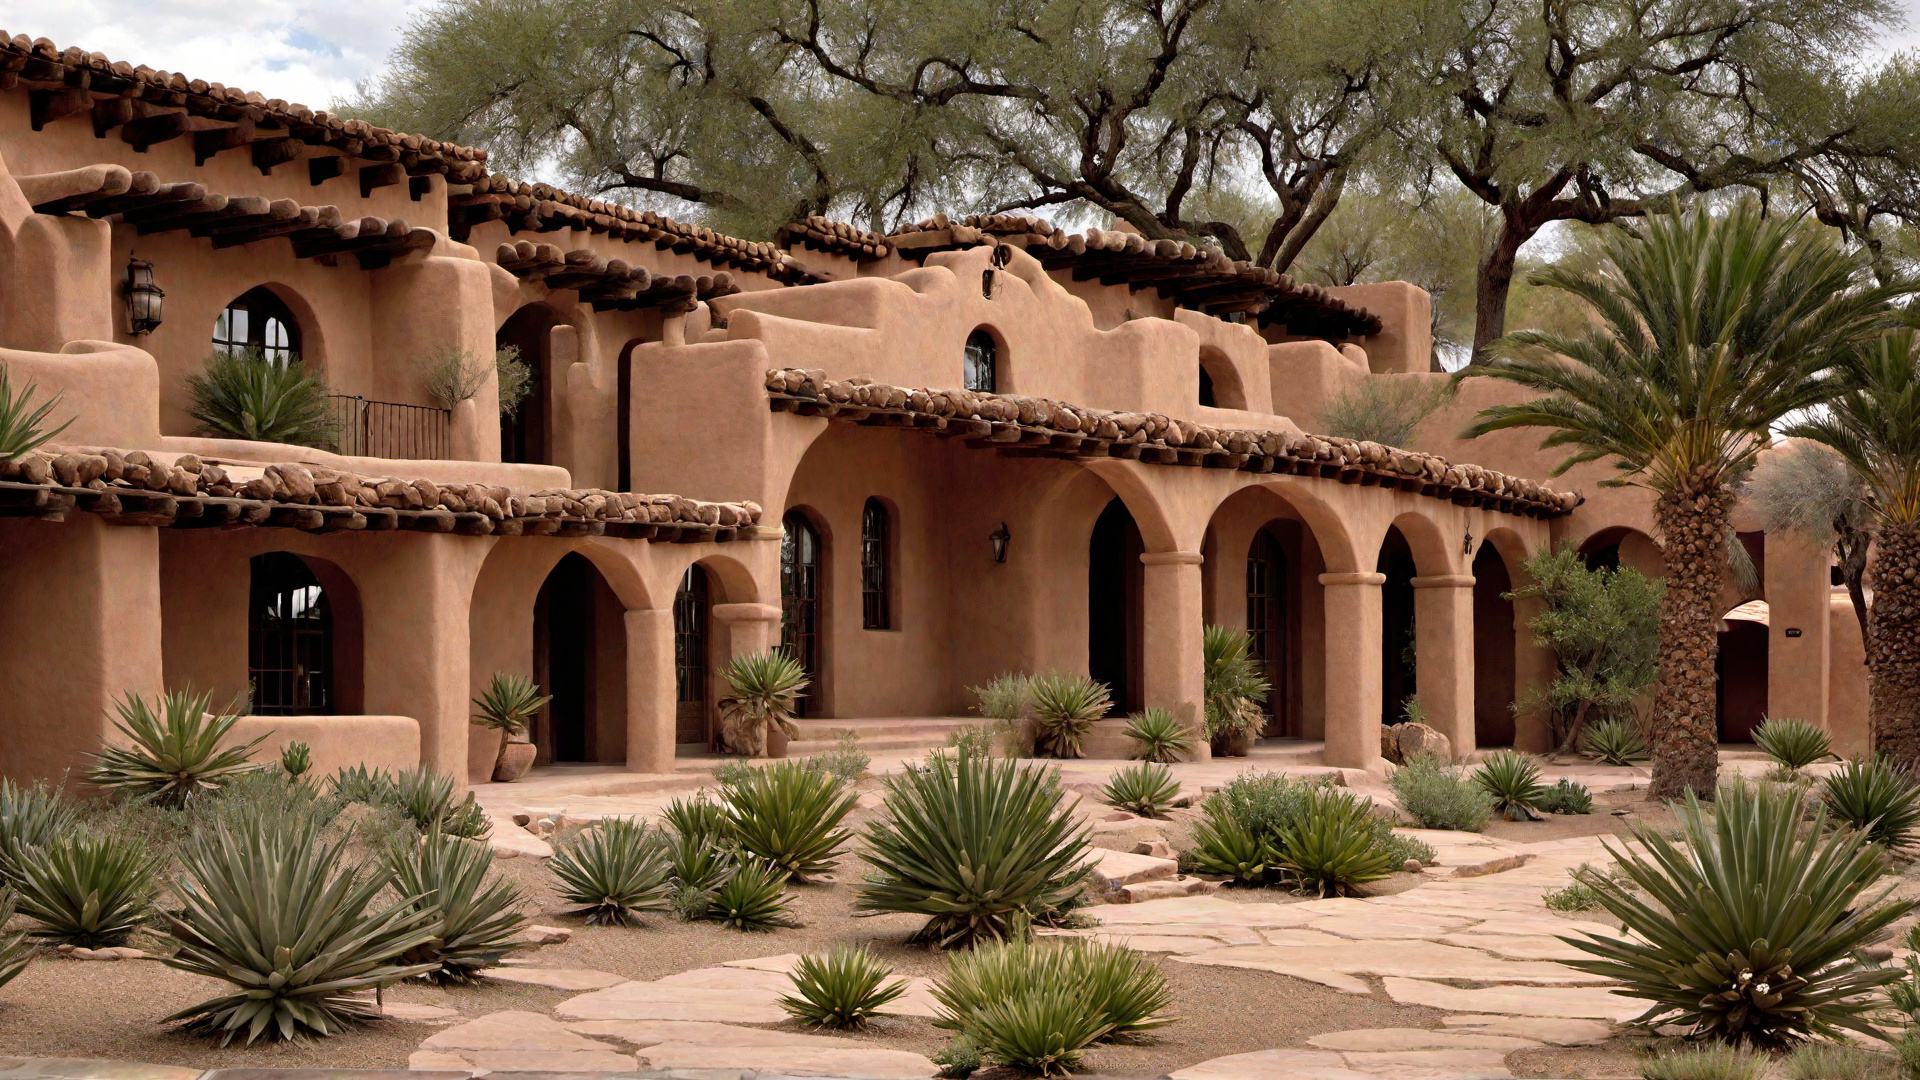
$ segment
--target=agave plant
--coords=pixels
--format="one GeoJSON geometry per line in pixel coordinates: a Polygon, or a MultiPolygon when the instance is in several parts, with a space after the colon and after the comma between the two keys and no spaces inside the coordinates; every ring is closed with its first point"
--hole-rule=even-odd
{"type": "Polygon", "coordinates": [[[429,916],[434,937],[404,953],[396,962],[408,966],[431,963],[437,966],[424,977],[439,984],[470,982],[481,969],[496,965],[514,945],[513,936],[527,920],[517,909],[523,899],[518,889],[503,880],[487,880],[493,858],[489,845],[431,830],[419,842],[397,841],[388,847],[386,863],[396,889],[410,907],[429,916]]]}
{"type": "Polygon", "coordinates": [[[69,834],[31,852],[18,863],[19,912],[41,924],[28,932],[36,939],[88,948],[119,946],[153,916],[155,862],[138,841],[113,832],[69,834]]]}
{"type": "Polygon", "coordinates": [[[1209,799],[1203,806],[1203,814],[1191,827],[1192,846],[1185,854],[1185,861],[1198,873],[1226,876],[1245,884],[1257,885],[1269,882],[1278,869],[1282,856],[1275,846],[1275,839],[1255,829],[1241,816],[1232,812],[1218,799],[1209,799]]]}
{"type": "Polygon", "coordinates": [[[337,443],[340,427],[331,410],[327,386],[300,362],[274,362],[255,349],[230,352],[217,351],[207,358],[203,372],[187,377],[188,413],[200,423],[200,430],[207,434],[332,449],[337,443]]]}
{"type": "Polygon", "coordinates": [[[296,740],[288,742],[282,749],[279,761],[281,769],[288,777],[297,779],[305,775],[312,767],[311,748],[306,742],[296,740]]]}
{"type": "Polygon", "coordinates": [[[435,938],[435,916],[403,895],[390,903],[375,903],[390,879],[383,870],[362,876],[351,869],[343,841],[322,843],[317,821],[287,829],[254,820],[195,833],[182,855],[184,874],[178,883],[182,911],[163,915],[180,948],[164,962],[170,967],[234,984],[236,991],[181,1010],[165,1019],[187,1021],[191,1029],[221,1037],[222,1046],[239,1037],[249,1044],[262,1036],[289,1040],[303,1034],[327,1036],[375,1015],[374,1002],[359,993],[438,969],[437,963],[404,963],[398,958],[435,938]]]}
{"type": "Polygon", "coordinates": [[[557,847],[548,865],[561,884],[560,898],[579,907],[572,913],[585,915],[590,923],[605,925],[631,925],[640,913],[667,910],[672,890],[670,882],[671,865],[660,839],[643,824],[629,819],[609,818],[557,847]]]}
{"type": "Polygon", "coordinates": [[[881,1009],[906,993],[905,980],[887,981],[893,970],[868,949],[840,945],[823,955],[803,955],[790,971],[795,993],[779,998],[779,1005],[798,1020],[817,1026],[833,1028],[858,1028],[874,1016],[885,1015],[881,1009]]]}
{"type": "Polygon", "coordinates": [[[671,905],[677,914],[686,919],[705,918],[711,910],[713,898],[734,872],[738,864],[737,849],[694,836],[674,833],[668,845],[673,889],[671,905]]]}
{"type": "Polygon", "coordinates": [[[1138,746],[1138,756],[1147,762],[1168,763],[1178,761],[1193,750],[1193,740],[1175,716],[1168,710],[1155,707],[1130,715],[1124,734],[1138,746]]]}
{"type": "MultiPolygon", "coordinates": [[[[1069,1039],[1075,1051],[1098,1040],[1132,1040],[1175,1021],[1166,1011],[1172,999],[1165,977],[1148,957],[1124,946],[1073,939],[1038,941],[1018,937],[949,955],[947,970],[932,989],[942,1011],[935,1025],[968,1034],[990,1046],[995,1042],[991,1027],[1007,1021],[994,1007],[1038,992],[1047,995],[1072,994],[1078,998],[1084,1017],[1093,1022],[1085,1039],[1069,1039]]],[[[1032,1067],[1031,1061],[1015,1062],[996,1050],[993,1055],[1006,1063],[1032,1067]]],[[[1023,1035],[1015,1041],[1028,1043],[1023,1035]]]]}
{"type": "Polygon", "coordinates": [[[1385,877],[1395,868],[1387,853],[1376,843],[1370,802],[1344,790],[1325,787],[1312,790],[1300,818],[1283,828],[1279,848],[1283,853],[1280,866],[1323,897],[1352,895],[1357,886],[1385,877]]]}
{"type": "Polygon", "coordinates": [[[384,769],[370,769],[362,763],[351,767],[342,767],[328,780],[334,797],[342,802],[376,804],[393,801],[397,791],[397,783],[392,773],[384,769]]]}
{"type": "MultiPolygon", "coordinates": [[[[33,951],[25,933],[16,933],[8,935],[0,935],[0,986],[4,986],[20,974],[29,964],[33,951]]],[[[12,918],[16,911],[17,896],[10,888],[0,888],[0,927],[4,927],[12,918]]]]}
{"type": "Polygon", "coordinates": [[[732,826],[727,808],[702,792],[690,798],[675,798],[662,811],[663,821],[677,836],[717,844],[733,842],[732,826]]]}
{"type": "Polygon", "coordinates": [[[1082,743],[1094,722],[1105,716],[1111,706],[1109,691],[1104,684],[1086,677],[1069,675],[1058,671],[1048,671],[1032,678],[1028,688],[1036,728],[1035,751],[1036,755],[1060,758],[1078,758],[1082,756],[1082,743]]]}
{"type": "Polygon", "coordinates": [[[491,831],[491,821],[470,792],[462,802],[454,802],[454,779],[433,770],[431,766],[423,763],[394,777],[391,798],[401,811],[420,829],[446,832],[452,835],[471,839],[485,836],[491,831]]]}
{"type": "Polygon", "coordinates": [[[1599,759],[1604,765],[1627,766],[1648,759],[1648,749],[1637,727],[1631,720],[1622,718],[1609,718],[1587,725],[1581,735],[1581,749],[1584,754],[1599,759]]]}
{"type": "Polygon", "coordinates": [[[1846,762],[1823,780],[1820,798],[1829,819],[1835,823],[1864,831],[1870,841],[1887,849],[1900,848],[1912,843],[1920,833],[1920,789],[1909,772],[1885,759],[1872,758],[1846,762]]]}
{"type": "Polygon", "coordinates": [[[1830,736],[1822,729],[1804,719],[1784,718],[1770,718],[1754,729],[1752,735],[1754,743],[1785,771],[1796,772],[1831,755],[1830,736]]]}
{"type": "Polygon", "coordinates": [[[1473,775],[1474,783],[1493,800],[1494,811],[1513,821],[1527,820],[1537,817],[1537,806],[1547,790],[1540,782],[1540,767],[1531,756],[1512,750],[1500,750],[1487,755],[1473,775]]]}
{"type": "Polygon", "coordinates": [[[30,786],[17,786],[10,780],[0,779],[0,883],[16,885],[20,874],[19,861],[29,849],[45,847],[72,830],[77,819],[74,809],[66,803],[57,790],[40,783],[30,786]]]}
{"type": "Polygon", "coordinates": [[[110,745],[94,757],[96,763],[85,775],[92,784],[172,807],[184,806],[196,794],[221,787],[230,777],[259,766],[249,763],[252,753],[266,737],[223,749],[219,745],[240,718],[237,699],[220,715],[209,715],[210,694],[194,694],[189,690],[164,693],[158,700],[159,713],[144,699],[130,693],[115,705],[120,718],[114,726],[128,740],[126,746],[110,745]]]}
{"type": "Polygon", "coordinates": [[[783,649],[745,654],[733,658],[720,672],[731,691],[718,702],[722,723],[722,738],[731,749],[751,757],[764,753],[770,732],[778,729],[789,738],[798,738],[799,730],[791,721],[799,700],[810,681],[802,663],[783,649]]]}
{"type": "Polygon", "coordinates": [[[63,395],[58,394],[34,408],[37,385],[30,383],[14,391],[6,364],[0,364],[0,462],[16,461],[59,435],[74,422],[72,418],[49,431],[42,427],[63,395]]]}
{"type": "Polygon", "coordinates": [[[1150,762],[1144,762],[1115,771],[1101,790],[1101,796],[1115,807],[1148,817],[1156,817],[1179,796],[1180,785],[1166,765],[1150,762]]]}
{"type": "Polygon", "coordinates": [[[1005,936],[1013,920],[1053,913],[1082,893],[1088,844],[1085,830],[1077,825],[1055,777],[1047,770],[969,753],[935,755],[901,775],[886,777],[885,816],[871,824],[862,857],[874,870],[858,887],[855,906],[859,911],[915,913],[929,918],[913,938],[950,948],[1005,936]]]}
{"type": "Polygon", "coordinates": [[[765,860],[743,857],[733,872],[715,892],[708,915],[729,928],[745,932],[769,932],[779,927],[791,927],[800,925],[791,915],[785,899],[787,874],[765,860]]]}
{"type": "Polygon", "coordinates": [[[1680,829],[1679,843],[1646,826],[1635,826],[1636,846],[1608,852],[1620,865],[1614,876],[1586,874],[1580,878],[1629,933],[1624,937],[1565,938],[1595,958],[1565,962],[1575,969],[1620,981],[1617,993],[1651,1002],[1636,1023],[1677,1023],[1715,1040],[1773,1051],[1808,1037],[1841,1038],[1846,1030],[1872,1036],[1876,991],[1899,978],[1899,970],[1869,965],[1856,952],[1915,909],[1916,901],[1890,898],[1891,887],[1869,894],[1888,864],[1862,832],[1825,830],[1825,812],[1816,815],[1814,829],[1803,829],[1805,794],[1798,786],[1754,786],[1738,780],[1720,788],[1711,817],[1691,794],[1674,808],[1680,829]]]}
{"type": "Polygon", "coordinates": [[[995,1061],[1044,1077],[1066,1076],[1079,1067],[1084,1049],[1111,1031],[1098,1012],[1089,1009],[1085,994],[1075,987],[1049,986],[1030,989],[1010,998],[987,1003],[977,1016],[977,1035],[985,1052],[995,1061]]]}
{"type": "Polygon", "coordinates": [[[551,695],[541,695],[537,682],[527,676],[504,672],[495,672],[484,692],[472,700],[477,710],[473,718],[479,726],[502,732],[501,744],[496,756],[494,768],[497,772],[506,752],[507,744],[525,733],[532,718],[551,700],[551,695]]]}
{"type": "Polygon", "coordinates": [[[1586,786],[1563,776],[1553,786],[1545,788],[1537,804],[1539,810],[1549,813],[1565,815],[1583,815],[1592,813],[1593,802],[1590,790],[1586,786]]]}
{"type": "Polygon", "coordinates": [[[853,835],[839,825],[857,803],[857,795],[826,771],[789,759],[745,770],[745,775],[722,787],[722,800],[726,809],[731,835],[743,850],[770,863],[777,870],[801,882],[830,870],[838,851],[853,835]]]}

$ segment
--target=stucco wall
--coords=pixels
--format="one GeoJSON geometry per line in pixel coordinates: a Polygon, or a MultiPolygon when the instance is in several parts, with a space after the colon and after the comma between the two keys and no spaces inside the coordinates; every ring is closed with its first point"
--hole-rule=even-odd
{"type": "Polygon", "coordinates": [[[332,775],[337,769],[361,766],[398,772],[414,768],[420,762],[420,731],[418,722],[409,716],[342,715],[338,716],[252,716],[239,719],[221,743],[222,747],[240,746],[257,738],[265,738],[252,757],[258,763],[276,762],[284,746],[295,741],[307,743],[311,751],[312,766],[308,776],[316,780],[332,775]]]}

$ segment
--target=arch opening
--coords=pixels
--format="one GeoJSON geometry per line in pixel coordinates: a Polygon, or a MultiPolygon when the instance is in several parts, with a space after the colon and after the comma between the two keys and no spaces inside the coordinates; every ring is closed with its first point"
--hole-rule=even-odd
{"type": "Polygon", "coordinates": [[[1512,747],[1516,737],[1516,718],[1512,707],[1516,694],[1516,631],[1514,602],[1504,597],[1513,587],[1512,576],[1502,555],[1492,543],[1482,543],[1473,563],[1474,703],[1475,746],[1480,747],[1512,747]]]}
{"type": "Polygon", "coordinates": [[[1001,393],[1000,348],[995,336],[983,327],[973,331],[966,340],[963,355],[963,387],[970,391],[989,393],[1001,393]]]}
{"type": "Polygon", "coordinates": [[[496,332],[496,349],[513,350],[517,359],[526,366],[528,377],[525,396],[515,409],[500,414],[502,462],[553,464],[549,422],[551,408],[549,332],[559,323],[558,314],[546,304],[534,303],[520,307],[496,332]]]}
{"type": "Polygon", "coordinates": [[[687,568],[676,591],[673,609],[676,699],[676,743],[713,745],[715,741],[712,706],[711,615],[713,588],[707,571],[697,563],[687,568]]]}
{"type": "Polygon", "coordinates": [[[289,306],[267,286],[256,286],[232,301],[216,316],[212,339],[212,351],[225,355],[252,353],[278,366],[299,362],[301,354],[301,337],[299,324],[289,306]]]}
{"type": "Polygon", "coordinates": [[[1205,407],[1244,410],[1248,408],[1247,396],[1238,371],[1226,353],[1214,346],[1202,346],[1198,356],[1199,404],[1205,407]]]}
{"type": "Polygon", "coordinates": [[[337,641],[334,605],[327,589],[311,566],[298,555],[278,550],[249,559],[248,648],[248,683],[254,715],[332,715],[340,710],[336,665],[337,641]]]}
{"type": "Polygon", "coordinates": [[[795,508],[784,515],[781,551],[781,645],[802,664],[811,684],[800,700],[795,714],[803,718],[822,715],[820,682],[824,658],[825,591],[823,578],[824,546],[821,533],[807,513],[795,508]]]}
{"type": "Polygon", "coordinates": [[[1124,500],[1116,496],[1108,502],[1094,524],[1088,543],[1088,675],[1109,687],[1114,712],[1125,714],[1141,699],[1140,650],[1141,597],[1144,584],[1144,568],[1139,558],[1145,549],[1140,531],[1124,500]]]}
{"type": "Polygon", "coordinates": [[[1766,600],[1756,600],[1740,604],[1723,615],[1719,630],[1716,663],[1716,708],[1719,741],[1725,743],[1751,743],[1753,730],[1765,720],[1768,708],[1770,610],[1766,600]]]}
{"type": "Polygon", "coordinates": [[[533,735],[541,760],[556,762],[623,762],[626,757],[626,660],[625,607],[594,563],[579,552],[569,552],[554,565],[538,591],[534,611],[534,678],[552,698],[535,722],[533,735]]]}
{"type": "Polygon", "coordinates": [[[1388,528],[1377,559],[1376,572],[1384,574],[1386,579],[1381,588],[1382,622],[1382,724],[1397,724],[1405,719],[1408,702],[1417,696],[1416,609],[1412,580],[1418,573],[1412,548],[1398,526],[1388,528]]]}

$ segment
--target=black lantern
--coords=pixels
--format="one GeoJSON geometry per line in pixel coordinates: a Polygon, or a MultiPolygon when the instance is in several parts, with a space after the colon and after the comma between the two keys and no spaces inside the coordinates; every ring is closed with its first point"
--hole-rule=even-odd
{"type": "Polygon", "coordinates": [[[1463,555],[1469,555],[1473,554],[1474,548],[1474,538],[1469,526],[1464,535],[1462,551],[1463,555]]]}
{"type": "Polygon", "coordinates": [[[1010,539],[1010,533],[1004,521],[999,526],[990,536],[995,563],[1004,563],[1006,559],[1007,546],[1010,539]]]}
{"type": "Polygon", "coordinates": [[[128,263],[126,293],[130,333],[135,336],[145,335],[158,327],[162,321],[162,298],[165,294],[153,281],[152,264],[133,257],[128,263]]]}

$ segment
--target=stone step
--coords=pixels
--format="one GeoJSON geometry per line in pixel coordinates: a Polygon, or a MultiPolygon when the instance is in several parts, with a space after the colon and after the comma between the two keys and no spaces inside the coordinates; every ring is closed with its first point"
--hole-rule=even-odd
{"type": "Polygon", "coordinates": [[[1136,882],[1122,886],[1118,893],[1126,899],[1113,902],[1140,903],[1155,900],[1195,896],[1209,896],[1219,891],[1225,882],[1207,880],[1191,876],[1136,882]]]}

